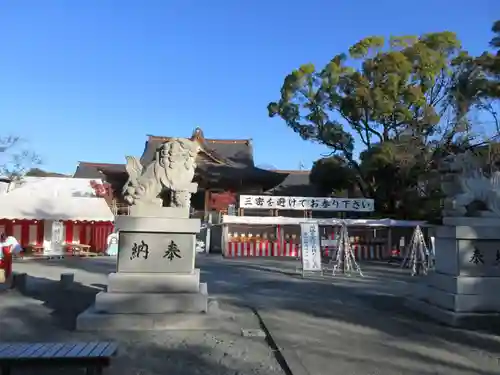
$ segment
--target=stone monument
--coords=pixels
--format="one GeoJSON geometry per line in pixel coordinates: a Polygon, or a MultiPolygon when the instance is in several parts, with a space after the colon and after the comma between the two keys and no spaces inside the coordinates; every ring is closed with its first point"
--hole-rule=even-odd
{"type": "Polygon", "coordinates": [[[145,167],[134,157],[127,157],[127,170],[129,178],[123,189],[124,198],[130,205],[130,216],[116,216],[115,225],[119,229],[117,271],[109,275],[107,291],[97,294],[95,304],[77,317],[77,330],[115,329],[119,330],[138,329],[183,329],[204,328],[208,302],[206,284],[200,284],[200,271],[194,268],[196,235],[200,230],[200,219],[189,219],[190,197],[197,189],[197,184],[192,182],[195,172],[197,155],[201,148],[197,142],[181,138],[173,138],[158,147],[153,161],[145,167]]]}
{"type": "Polygon", "coordinates": [[[435,228],[435,268],[428,273],[417,286],[415,293],[407,302],[409,306],[443,323],[455,326],[478,327],[499,324],[500,312],[500,248],[500,172],[485,173],[477,156],[469,151],[449,158],[440,166],[444,174],[442,189],[447,197],[444,202],[443,219],[443,226],[435,228]]]}

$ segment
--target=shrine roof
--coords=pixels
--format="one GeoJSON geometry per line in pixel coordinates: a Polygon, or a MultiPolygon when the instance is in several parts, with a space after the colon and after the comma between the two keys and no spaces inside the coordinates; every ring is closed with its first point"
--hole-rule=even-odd
{"type": "MultiPolygon", "coordinates": [[[[190,139],[199,143],[203,149],[198,162],[197,175],[205,181],[216,183],[222,180],[249,181],[254,182],[268,188],[275,186],[281,182],[286,176],[282,174],[271,171],[258,168],[254,165],[252,139],[213,139],[204,137],[203,132],[200,128],[195,128],[190,139]]],[[[171,137],[148,135],[143,154],[141,157],[141,163],[145,165],[149,163],[153,158],[158,147],[163,143],[173,138],[171,137]]]]}
{"type": "Polygon", "coordinates": [[[88,162],[80,161],[75,172],[73,176],[75,178],[102,178],[107,173],[126,173],[125,164],[118,164],[102,163],[88,162]]]}
{"type": "MultiPolygon", "coordinates": [[[[190,139],[198,141],[208,155],[207,156],[220,161],[232,167],[239,167],[254,166],[252,140],[250,139],[213,139],[205,138],[201,129],[197,128],[193,133],[190,139]]],[[[174,137],[169,137],[148,135],[143,154],[141,157],[141,163],[147,164],[153,159],[156,149],[163,143],[174,137]]]]}
{"type": "MultiPolygon", "coordinates": [[[[311,196],[305,193],[311,189],[309,182],[309,171],[269,170],[256,167],[254,163],[252,139],[217,139],[205,138],[201,129],[196,127],[190,139],[198,142],[202,147],[203,151],[199,161],[196,174],[201,179],[209,183],[218,184],[221,180],[232,181],[239,181],[243,183],[255,183],[265,190],[276,188],[275,194],[292,195],[288,191],[297,191],[296,195],[303,191],[305,196],[311,196]]],[[[124,164],[95,163],[81,161],[73,177],[102,178],[107,175],[127,175],[124,164]]],[[[163,143],[175,137],[147,135],[144,150],[140,159],[143,166],[148,164],[152,161],[158,147],[163,143]]],[[[123,178],[118,178],[117,183],[121,183],[123,178]]]]}
{"type": "Polygon", "coordinates": [[[282,174],[286,174],[285,179],[271,190],[274,195],[295,196],[306,196],[304,197],[318,196],[319,193],[315,186],[309,180],[310,170],[274,170],[273,172],[282,174]]]}

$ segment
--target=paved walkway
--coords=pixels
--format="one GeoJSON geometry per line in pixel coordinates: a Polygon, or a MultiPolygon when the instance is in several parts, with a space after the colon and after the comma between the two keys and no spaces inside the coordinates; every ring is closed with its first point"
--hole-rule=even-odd
{"type": "Polygon", "coordinates": [[[275,309],[271,311],[260,308],[259,313],[295,375],[308,374],[320,375],[327,374],[381,374],[388,375],[403,374],[407,375],[428,374],[492,375],[500,373],[500,369],[498,361],[500,342],[497,338],[486,335],[468,334],[452,331],[426,323],[394,318],[359,306],[339,305],[329,304],[331,311],[325,312],[323,308],[311,309],[307,312],[293,311],[289,308],[281,310],[275,309]]]}
{"type": "Polygon", "coordinates": [[[268,283],[246,293],[246,299],[256,306],[262,319],[284,356],[294,375],[309,374],[313,375],[378,374],[390,375],[401,374],[407,375],[428,374],[485,375],[500,374],[500,338],[494,335],[453,329],[439,325],[408,310],[404,305],[405,296],[411,293],[413,283],[419,279],[410,277],[407,271],[383,263],[362,265],[365,277],[331,276],[330,272],[323,276],[300,277],[297,270],[298,262],[269,260],[262,260],[257,263],[237,260],[229,263],[234,267],[260,268],[266,273],[280,273],[288,275],[288,281],[283,283],[277,279],[274,283],[268,283]]]}
{"type": "MultiPolygon", "coordinates": [[[[175,331],[77,332],[73,330],[76,315],[93,302],[95,294],[105,286],[108,273],[113,271],[114,265],[110,259],[76,259],[60,261],[33,261],[14,264],[18,272],[25,272],[29,274],[27,295],[22,295],[13,290],[0,290],[0,340],[13,341],[67,341],[74,342],[104,340],[111,340],[119,342],[119,355],[112,362],[112,367],[104,373],[111,375],[163,375],[167,374],[184,375],[285,375],[264,337],[243,337],[241,330],[260,330],[260,323],[251,309],[235,306],[222,306],[221,324],[208,331],[175,331]],[[76,284],[66,291],[59,289],[57,281],[61,273],[74,272],[76,284]]],[[[74,374],[75,372],[56,371],[42,372],[37,368],[27,371],[23,370],[22,375],[74,374]]]]}
{"type": "MultiPolygon", "coordinates": [[[[315,276],[303,279],[295,273],[299,262],[261,259],[247,260],[224,260],[218,257],[202,257],[198,258],[198,266],[202,268],[202,278],[209,284],[209,294],[220,300],[222,304],[236,309],[255,308],[273,337],[294,375],[310,374],[314,375],[421,374],[491,375],[500,373],[500,340],[497,336],[457,330],[437,325],[407,310],[403,304],[405,295],[411,292],[411,284],[417,280],[397,267],[384,264],[362,264],[365,277],[347,277],[315,276]]],[[[115,267],[109,259],[93,260],[78,260],[70,262],[25,263],[16,267],[32,275],[50,279],[59,279],[59,273],[75,271],[77,281],[89,286],[102,287],[106,282],[106,274],[115,267]]]]}

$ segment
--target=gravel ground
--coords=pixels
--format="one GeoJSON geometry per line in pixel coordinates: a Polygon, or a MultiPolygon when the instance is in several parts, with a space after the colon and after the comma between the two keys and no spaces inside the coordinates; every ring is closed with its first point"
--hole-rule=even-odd
{"type": "MultiPolygon", "coordinates": [[[[70,342],[81,341],[112,340],[119,342],[119,353],[106,373],[112,375],[146,375],[163,374],[181,375],[200,374],[220,375],[232,374],[279,375],[284,374],[263,337],[242,337],[241,329],[259,329],[258,320],[250,310],[228,306],[221,306],[221,319],[227,319],[224,329],[216,331],[155,331],[103,332],[95,333],[72,331],[75,316],[93,301],[94,294],[99,290],[79,285],[69,291],[61,292],[54,283],[31,283],[38,286],[25,295],[12,290],[0,291],[0,340],[5,341],[30,341],[35,342],[66,341],[70,342]]],[[[44,372],[37,370],[16,371],[15,374],[74,374],[79,372],[61,369],[44,372]]]]}

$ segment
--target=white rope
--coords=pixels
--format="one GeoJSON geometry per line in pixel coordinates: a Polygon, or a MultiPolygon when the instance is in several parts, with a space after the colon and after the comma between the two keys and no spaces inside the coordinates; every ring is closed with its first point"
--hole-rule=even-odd
{"type": "Polygon", "coordinates": [[[418,268],[420,264],[422,268],[423,274],[427,274],[429,267],[429,262],[431,262],[430,253],[425,242],[425,239],[420,226],[417,226],[414,231],[409,245],[409,250],[407,251],[401,267],[405,267],[407,263],[411,270],[411,275],[414,276],[418,274],[418,268]]]}
{"type": "Polygon", "coordinates": [[[346,223],[342,221],[338,243],[338,247],[335,264],[332,271],[333,277],[340,270],[349,275],[354,271],[358,273],[362,277],[364,276],[360,267],[356,261],[354,253],[351,246],[348,232],[346,223]]]}

